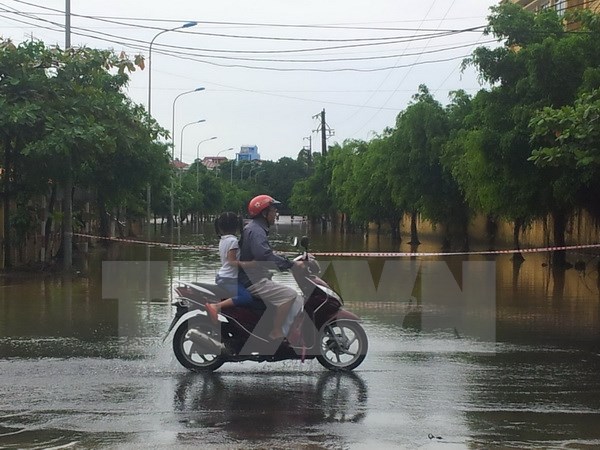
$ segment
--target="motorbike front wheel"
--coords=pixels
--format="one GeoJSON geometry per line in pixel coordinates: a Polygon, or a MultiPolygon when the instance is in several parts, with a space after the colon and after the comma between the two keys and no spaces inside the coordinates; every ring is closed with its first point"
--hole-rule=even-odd
{"type": "Polygon", "coordinates": [[[330,370],[336,370],[351,371],[360,365],[365,358],[368,350],[368,340],[365,331],[359,323],[353,321],[343,320],[338,320],[327,324],[323,327],[319,334],[319,353],[316,358],[324,367],[330,370]]]}
{"type": "Polygon", "coordinates": [[[208,372],[216,370],[225,363],[225,358],[221,355],[217,354],[205,353],[201,346],[185,336],[189,330],[194,327],[205,334],[216,338],[217,333],[211,326],[200,321],[186,321],[179,326],[176,331],[173,338],[173,350],[176,357],[180,364],[191,371],[198,372],[208,372]]]}

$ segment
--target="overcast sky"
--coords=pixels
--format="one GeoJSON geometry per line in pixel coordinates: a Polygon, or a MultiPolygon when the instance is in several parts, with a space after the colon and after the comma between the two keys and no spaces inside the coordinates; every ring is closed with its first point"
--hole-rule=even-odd
{"type": "MultiPolygon", "coordinates": [[[[284,156],[295,158],[311,135],[313,152],[322,150],[320,137],[315,131],[319,123],[314,117],[325,108],[327,123],[334,134],[328,141],[329,145],[349,139],[368,139],[394,124],[397,114],[405,108],[420,84],[426,84],[437,99],[446,105],[449,91],[463,89],[473,95],[480,87],[473,69],[461,74],[460,61],[478,45],[495,45],[481,32],[494,0],[305,0],[301,1],[275,0],[164,1],[146,0],[71,0],[72,45],[85,45],[147,56],[149,43],[158,32],[196,20],[198,25],[184,30],[167,32],[156,38],[152,52],[152,114],[164,128],[171,130],[174,109],[176,157],[183,151],[183,161],[192,162],[196,157],[213,156],[231,146],[238,150],[241,145],[257,145],[262,159],[276,160],[284,156]],[[204,91],[183,95],[172,105],[177,95],[204,86],[204,91]],[[202,119],[206,122],[186,126],[181,140],[184,125],[202,119]],[[217,139],[198,144],[215,135],[217,139]]],[[[34,37],[52,45],[64,46],[65,0],[0,0],[0,35],[20,41],[34,37]]],[[[148,67],[132,75],[128,93],[135,102],[148,105],[148,67]]],[[[233,158],[233,150],[220,155],[233,158]]]]}

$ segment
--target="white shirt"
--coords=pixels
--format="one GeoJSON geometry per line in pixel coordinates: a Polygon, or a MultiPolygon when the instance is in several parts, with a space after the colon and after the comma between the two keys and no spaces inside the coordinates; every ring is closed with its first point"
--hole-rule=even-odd
{"type": "Polygon", "coordinates": [[[234,265],[229,262],[227,256],[230,250],[235,249],[236,251],[236,258],[240,259],[239,258],[239,246],[237,237],[230,234],[221,236],[219,244],[219,250],[220,258],[222,265],[218,272],[218,275],[223,278],[237,278],[238,274],[238,268],[234,265]]]}

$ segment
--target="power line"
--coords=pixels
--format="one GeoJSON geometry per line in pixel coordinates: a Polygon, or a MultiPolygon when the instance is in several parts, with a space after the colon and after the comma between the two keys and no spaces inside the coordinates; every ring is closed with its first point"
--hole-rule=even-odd
{"type": "MultiPolygon", "coordinates": [[[[477,29],[481,29],[484,27],[472,27],[463,30],[439,33],[435,35],[425,35],[417,37],[408,37],[400,38],[383,42],[372,42],[308,48],[273,50],[238,50],[222,49],[200,48],[184,46],[176,46],[164,44],[157,44],[157,47],[162,47],[168,49],[173,49],[232,54],[272,54],[301,53],[316,52],[326,50],[331,50],[366,47],[412,42],[425,39],[448,37],[457,34],[477,29]]],[[[113,38],[117,37],[121,39],[125,39],[132,42],[146,45],[146,41],[138,39],[120,36],[80,27],[72,27],[73,30],[81,30],[89,33],[93,33],[104,37],[100,38],[79,32],[77,34],[88,37],[105,40],[111,42],[115,42],[113,38]]],[[[20,12],[12,12],[18,15],[26,17],[33,20],[37,20],[57,26],[62,26],[61,24],[20,12]]],[[[178,30],[173,31],[178,33],[178,30]]]]}
{"type": "MultiPolygon", "coordinates": [[[[200,32],[192,30],[187,30],[186,34],[206,36],[233,38],[281,41],[316,42],[352,42],[405,40],[407,36],[391,36],[360,38],[330,38],[326,39],[322,38],[303,38],[271,36],[235,35],[236,34],[214,33],[200,32]]],[[[124,22],[105,19],[101,19],[95,16],[76,14],[72,12],[72,16],[80,17],[94,20],[98,20],[137,28],[150,29],[156,31],[164,29],[159,27],[146,27],[124,22]]],[[[444,37],[450,34],[469,32],[478,32],[484,29],[485,25],[465,29],[431,30],[422,29],[418,31],[433,31],[441,37],[444,37]]],[[[16,2],[29,5],[48,10],[59,12],[57,9],[45,7],[19,0],[12,0],[16,2]]],[[[396,29],[393,31],[414,31],[414,29],[396,29]]],[[[324,28],[324,26],[304,25],[302,26],[311,27],[324,28]]],[[[268,26],[289,26],[282,24],[269,24],[268,26]]],[[[422,35],[423,39],[430,37],[432,35],[422,35]]],[[[201,22],[203,24],[212,22],[201,22]]],[[[268,25],[261,24],[263,27],[268,25]]],[[[338,29],[341,27],[332,27],[338,29]]],[[[250,25],[246,23],[243,25],[250,25]]]]}
{"type": "MultiPolygon", "coordinates": [[[[490,40],[481,42],[477,41],[454,46],[445,47],[433,50],[424,51],[420,51],[416,53],[409,53],[363,57],[343,58],[311,59],[284,59],[262,58],[249,58],[229,56],[212,55],[194,54],[194,56],[219,59],[224,59],[240,61],[269,62],[302,63],[326,63],[346,61],[369,61],[405,57],[416,56],[426,54],[438,53],[453,50],[471,47],[478,44],[494,43],[497,40],[490,40]]],[[[183,54],[192,54],[180,52],[183,54]]]]}
{"type": "MultiPolygon", "coordinates": [[[[396,92],[395,90],[386,100],[383,104],[353,135],[355,135],[365,127],[370,121],[374,119],[377,115],[385,106],[390,99],[396,92]]],[[[427,11],[423,20],[425,20],[433,8],[433,7],[438,0],[434,0],[433,2],[427,11]]],[[[390,71],[385,78],[379,83],[378,89],[387,81],[391,74],[390,71]]],[[[345,120],[346,121],[356,116],[360,110],[360,109],[354,112],[350,117],[345,120]]],[[[408,75],[407,72],[396,87],[397,90],[400,85],[408,75]]],[[[375,96],[374,92],[364,103],[365,105],[375,96]]],[[[424,22],[421,21],[418,28],[420,28],[424,22]]],[[[399,57],[396,64],[400,61],[399,57]]],[[[412,70],[412,68],[408,71],[412,70]]]]}
{"type": "Polygon", "coordinates": [[[194,61],[215,66],[231,68],[241,68],[261,70],[288,72],[300,71],[313,72],[323,72],[327,73],[342,72],[374,72],[391,70],[429,64],[452,61],[469,57],[471,55],[469,54],[446,58],[424,61],[402,65],[397,65],[374,68],[366,68],[362,69],[358,68],[338,68],[330,69],[308,68],[287,68],[263,66],[253,66],[241,64],[223,64],[204,60],[189,56],[175,56],[172,52],[160,51],[156,51],[166,56],[171,56],[186,60],[194,61]]]}
{"type": "MultiPolygon", "coordinates": [[[[470,55],[463,55],[455,57],[425,61],[401,65],[387,66],[383,67],[362,69],[358,68],[339,68],[329,69],[307,68],[287,68],[263,66],[253,66],[241,64],[223,64],[199,59],[193,56],[174,55],[173,52],[168,52],[156,48],[155,52],[168,56],[175,57],[179,59],[189,60],[215,66],[230,68],[241,68],[259,70],[287,72],[295,71],[318,72],[334,73],[335,72],[370,72],[385,71],[400,68],[412,67],[418,65],[430,64],[449,61],[466,58],[470,55]]],[[[135,49],[136,47],[130,44],[104,38],[103,40],[127,46],[135,49]]],[[[72,34],[95,38],[97,37],[75,31],[72,26],[72,34]]],[[[8,20],[15,20],[26,24],[26,22],[11,18],[8,20]]],[[[42,27],[54,31],[58,31],[47,27],[42,27]]]]}
{"type": "MultiPolygon", "coordinates": [[[[350,26],[347,24],[323,24],[319,25],[313,24],[292,24],[270,23],[236,22],[216,21],[197,21],[206,25],[221,25],[234,26],[257,27],[294,28],[312,28],[341,30],[339,29],[360,30],[389,31],[416,31],[410,28],[386,27],[376,27],[350,26]]],[[[163,28],[142,26],[123,22],[117,22],[117,20],[126,19],[130,20],[167,23],[180,23],[189,21],[189,18],[184,20],[140,18],[105,16],[85,15],[72,13],[73,16],[97,20],[110,21],[125,25],[158,30],[163,28]]],[[[12,0],[14,2],[47,10],[60,14],[64,14],[63,10],[42,6],[22,0],[12,0]]],[[[426,29],[420,28],[421,31],[433,31],[426,29]]],[[[412,21],[397,21],[400,22],[414,22],[412,21]]],[[[458,31],[456,30],[444,30],[447,31],[458,31]]],[[[438,19],[429,19],[433,21],[438,19]]],[[[439,28],[435,31],[440,31],[439,28]]]]}
{"type": "MultiPolygon", "coordinates": [[[[306,38],[292,37],[245,35],[237,34],[203,32],[188,30],[185,34],[204,36],[219,37],[239,39],[247,39],[277,41],[302,42],[356,42],[403,40],[407,36],[383,36],[359,38],[306,38]]],[[[71,13],[72,16],[111,23],[139,29],[144,29],[156,31],[164,30],[158,27],[149,27],[118,21],[103,19],[91,16],[77,14],[71,13]]],[[[478,32],[484,29],[485,24],[474,29],[465,29],[467,30],[458,29],[436,30],[436,33],[451,33],[478,32]]],[[[21,14],[31,16],[38,13],[30,13],[22,11],[15,11],[14,14],[21,14]]],[[[396,31],[412,31],[410,28],[396,31]]],[[[57,13],[51,15],[61,15],[57,13]]]]}
{"type": "MultiPolygon", "coordinates": [[[[321,71],[328,72],[343,71],[372,72],[382,70],[388,70],[393,67],[384,67],[369,69],[346,68],[330,69],[309,69],[262,67],[234,64],[224,64],[212,63],[208,61],[201,61],[209,64],[220,65],[224,67],[239,67],[255,69],[278,70],[285,71],[298,70],[321,71]]],[[[298,63],[329,62],[336,61],[335,59],[319,60],[263,59],[241,58],[227,57],[215,55],[199,55],[186,52],[169,52],[181,55],[197,57],[252,61],[261,62],[283,62],[298,63]]],[[[81,27],[74,27],[73,33],[84,36],[102,40],[127,46],[131,48],[139,49],[142,47],[131,43],[136,43],[145,44],[145,41],[134,39],[127,39],[131,42],[125,42],[113,39],[113,35],[94,31],[83,28],[83,30],[103,36],[101,39],[97,36],[80,32],[81,27]],[[110,35],[110,38],[105,37],[110,35]]],[[[399,55],[384,55],[386,56],[358,58],[338,58],[337,61],[354,61],[384,59],[392,57],[396,57],[399,55]]],[[[61,24],[44,19],[26,16],[30,19],[42,21],[61,28],[61,24]]],[[[169,48],[180,48],[185,50],[200,51],[204,50],[191,47],[171,46],[166,46],[169,48]]],[[[448,47],[438,50],[427,52],[432,53],[463,47],[464,46],[456,46],[454,47],[448,47]]],[[[31,25],[30,23],[11,18],[12,20],[31,25]]],[[[53,28],[43,27],[54,31],[53,28]]],[[[443,59],[439,61],[445,61],[448,59],[443,59]]]]}

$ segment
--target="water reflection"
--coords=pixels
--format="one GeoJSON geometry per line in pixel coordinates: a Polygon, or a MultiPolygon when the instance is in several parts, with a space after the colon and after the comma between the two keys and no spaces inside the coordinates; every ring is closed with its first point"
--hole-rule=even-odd
{"type": "MultiPolygon", "coordinates": [[[[135,327],[137,335],[148,336],[160,335],[163,320],[168,322],[171,312],[169,304],[173,279],[211,282],[219,265],[217,252],[205,249],[185,248],[176,250],[158,246],[149,248],[136,244],[97,245],[91,248],[87,264],[88,272],[69,278],[54,274],[16,276],[4,275],[0,287],[0,356],[40,356],[36,350],[22,353],[23,345],[15,346],[13,341],[44,338],[72,338],[91,343],[119,337],[119,311],[125,307],[114,298],[104,298],[102,290],[102,264],[108,261],[129,261],[164,262],[166,269],[160,280],[143,274],[130,282],[132,289],[127,298],[129,307],[135,312],[135,327]]],[[[493,261],[496,267],[496,338],[504,342],[568,342],[598,346],[600,331],[600,292],[599,261],[595,255],[571,253],[568,258],[575,268],[566,270],[552,266],[549,253],[526,254],[524,260],[513,258],[509,255],[410,259],[415,268],[430,261],[444,261],[460,286],[465,261],[493,261]]],[[[351,309],[374,319],[417,330],[423,327],[422,282],[419,274],[413,286],[405,286],[402,276],[398,278],[399,286],[392,284],[390,289],[383,288],[380,280],[384,271],[394,260],[372,259],[365,262],[363,273],[371,276],[370,286],[358,276],[345,275],[343,293],[351,309]]],[[[313,251],[332,250],[393,250],[394,244],[384,237],[340,236],[334,233],[310,230],[313,251]]],[[[290,237],[308,233],[306,223],[277,225],[271,234],[278,249],[291,251],[290,237]]],[[[182,234],[181,240],[190,245],[204,245],[217,243],[210,225],[206,224],[199,234],[182,234]]],[[[295,286],[290,275],[278,274],[279,281],[295,286]]],[[[341,274],[330,274],[329,280],[334,287],[341,274]]],[[[423,242],[421,250],[432,243],[423,242]]]]}
{"type": "Polygon", "coordinates": [[[496,442],[509,448],[535,447],[544,448],[563,448],[574,447],[597,448],[600,443],[597,426],[600,415],[600,381],[598,374],[600,367],[600,359],[579,351],[562,351],[554,349],[517,348],[509,349],[487,357],[479,356],[476,361],[487,370],[471,371],[469,378],[471,404],[466,408],[465,417],[470,428],[473,442],[485,447],[491,442],[496,442]]]}
{"type": "Polygon", "coordinates": [[[317,375],[294,372],[245,373],[241,372],[227,373],[196,374],[192,373],[181,375],[174,394],[174,410],[181,412],[181,419],[188,428],[216,427],[224,431],[233,439],[250,439],[257,436],[285,438],[289,430],[329,423],[359,423],[366,417],[368,394],[367,385],[359,374],[326,371],[317,375]]]}
{"type": "MultiPolygon", "coordinates": [[[[217,250],[149,248],[134,243],[91,247],[86,271],[70,279],[56,274],[3,275],[0,281],[0,436],[0,446],[25,447],[32,442],[42,442],[48,447],[79,442],[82,447],[115,446],[130,439],[142,446],[153,429],[152,438],[196,447],[206,440],[223,447],[249,442],[259,447],[286,447],[286,442],[322,443],[336,448],[356,443],[417,446],[426,445],[429,432],[475,447],[508,446],[519,447],[600,446],[597,426],[600,408],[600,284],[598,256],[591,254],[567,254],[574,268],[557,270],[548,254],[525,254],[525,260],[511,259],[511,255],[409,259],[416,266],[422,261],[443,261],[460,286],[464,261],[492,261],[496,264],[495,309],[496,342],[483,343],[449,332],[431,331],[423,323],[430,310],[423,308],[421,275],[408,289],[381,289],[380,280],[389,259],[369,259],[364,272],[372,277],[371,289],[349,276],[348,308],[364,318],[371,349],[359,373],[305,372],[305,366],[272,364],[256,371],[245,365],[228,364],[211,376],[184,373],[172,356],[170,345],[159,343],[173,313],[169,302],[170,286],[174,279],[211,282],[219,265],[217,250]],[[129,339],[119,334],[119,300],[102,297],[102,263],[108,261],[162,262],[166,268],[159,279],[135,279],[128,302],[135,314],[137,337],[129,339]],[[158,286],[158,295],[149,294],[146,286],[158,286]]],[[[393,243],[385,237],[346,235],[310,230],[313,251],[406,251],[406,244],[393,243]]],[[[290,237],[307,234],[306,224],[279,224],[271,233],[277,249],[291,251],[290,237]]],[[[191,245],[217,244],[210,225],[200,234],[181,234],[181,241],[191,245]]],[[[440,250],[438,245],[423,239],[419,251],[440,250]]],[[[278,280],[293,286],[292,276],[278,273],[278,280]]]]}

